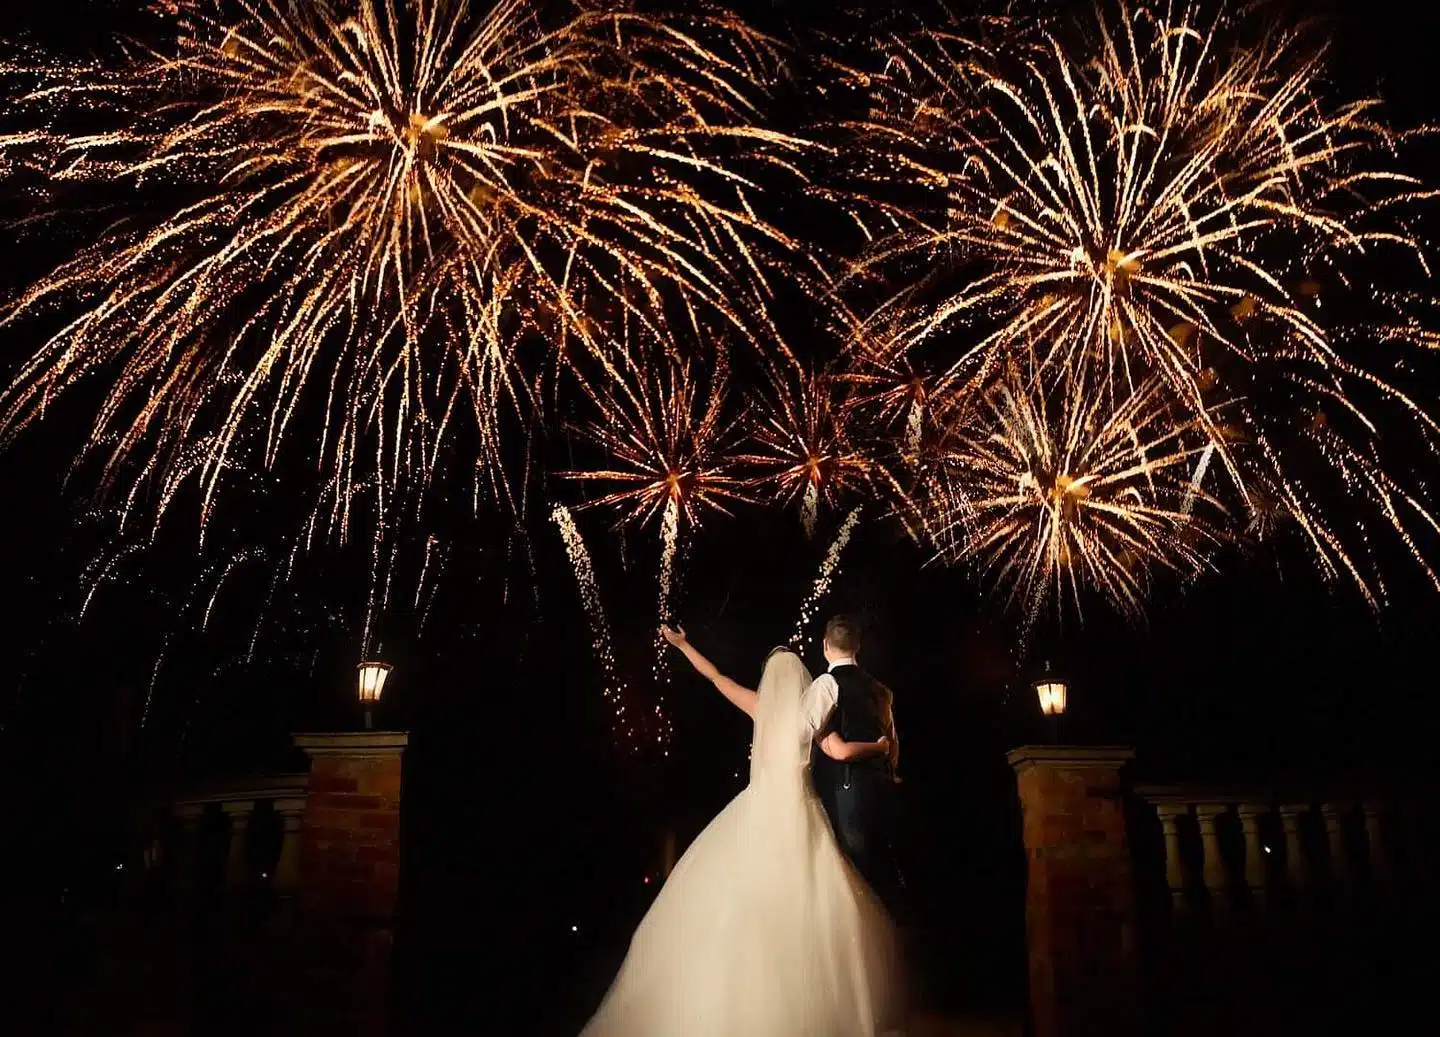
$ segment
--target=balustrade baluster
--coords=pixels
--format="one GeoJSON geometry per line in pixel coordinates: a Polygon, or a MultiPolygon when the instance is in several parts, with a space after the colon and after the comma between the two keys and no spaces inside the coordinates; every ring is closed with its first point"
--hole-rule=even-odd
{"type": "Polygon", "coordinates": [[[174,806],[174,813],[180,823],[179,844],[174,858],[173,887],[177,906],[188,906],[193,899],[198,883],[198,853],[199,831],[204,812],[204,803],[181,803],[174,806]]]}
{"type": "Polygon", "coordinates": [[[1188,906],[1178,824],[1180,817],[1188,812],[1188,805],[1181,803],[1160,803],[1155,806],[1161,824],[1164,840],[1166,863],[1166,879],[1174,909],[1177,914],[1183,913],[1188,906]]]}
{"type": "Polygon", "coordinates": [[[1389,848],[1384,831],[1383,819],[1384,809],[1382,805],[1373,801],[1367,801],[1363,805],[1369,872],[1372,881],[1378,884],[1388,884],[1392,878],[1392,867],[1389,855],[1389,848]]]}
{"type": "Polygon", "coordinates": [[[1302,911],[1308,908],[1310,886],[1309,875],[1300,828],[1300,818],[1309,808],[1303,805],[1285,804],[1279,808],[1285,840],[1286,854],[1286,872],[1296,907],[1302,911]]]}
{"type": "Polygon", "coordinates": [[[1238,806],[1237,811],[1244,841],[1244,878],[1256,910],[1264,909],[1267,893],[1267,874],[1265,856],[1266,850],[1262,841],[1260,827],[1261,819],[1268,811],[1267,805],[1255,803],[1243,803],[1238,806]]]}
{"type": "Polygon", "coordinates": [[[295,893],[299,885],[300,829],[307,801],[302,798],[276,799],[274,807],[282,822],[281,843],[272,886],[277,893],[288,896],[295,893]]]}
{"type": "Polygon", "coordinates": [[[1228,882],[1220,846],[1217,823],[1219,817],[1229,810],[1225,804],[1201,803],[1196,805],[1195,810],[1201,842],[1202,858],[1202,879],[1207,891],[1212,909],[1223,912],[1228,906],[1228,882]]]}
{"type": "Polygon", "coordinates": [[[256,805],[253,800],[222,802],[222,809],[228,822],[229,836],[225,881],[227,889],[233,891],[241,889],[249,884],[249,845],[250,823],[256,805]]]}
{"type": "Polygon", "coordinates": [[[1344,836],[1344,814],[1341,805],[1334,803],[1326,803],[1320,808],[1327,836],[1329,862],[1329,877],[1337,895],[1342,895],[1349,889],[1350,870],[1347,849],[1344,836]]]}

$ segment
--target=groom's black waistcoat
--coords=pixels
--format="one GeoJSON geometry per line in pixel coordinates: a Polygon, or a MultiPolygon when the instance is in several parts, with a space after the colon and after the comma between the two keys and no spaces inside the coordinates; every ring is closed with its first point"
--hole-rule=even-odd
{"type": "MultiPolygon", "coordinates": [[[[875,742],[886,733],[883,722],[883,687],[856,664],[836,666],[831,672],[839,688],[836,708],[827,729],[839,732],[842,739],[849,742],[875,742]]],[[[846,769],[853,773],[866,772],[887,773],[889,761],[883,754],[847,764],[846,769]]]]}

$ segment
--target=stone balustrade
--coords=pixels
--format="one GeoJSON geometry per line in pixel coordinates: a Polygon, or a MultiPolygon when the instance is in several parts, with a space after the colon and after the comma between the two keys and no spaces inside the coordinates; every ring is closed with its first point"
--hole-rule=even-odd
{"type": "Polygon", "coordinates": [[[142,803],[137,815],[138,847],[132,858],[131,894],[165,889],[177,906],[187,906],[201,893],[217,891],[224,895],[261,890],[288,897],[299,891],[301,829],[309,792],[307,773],[250,777],[187,788],[171,796],[142,803]]]}
{"type": "Polygon", "coordinates": [[[1265,911],[1281,905],[1303,913],[1320,904],[1337,909],[1358,895],[1396,893],[1407,887],[1404,878],[1421,879],[1428,850],[1417,799],[1359,789],[1253,789],[1183,785],[1142,785],[1133,790],[1136,801],[1158,821],[1159,855],[1163,854],[1164,883],[1176,916],[1204,909],[1216,914],[1242,909],[1265,911]]]}
{"type": "MultiPolygon", "coordinates": [[[[234,1029],[277,1036],[341,1032],[356,1037],[382,1037],[390,1025],[392,957],[401,859],[399,842],[405,732],[368,731],[296,734],[293,742],[310,760],[306,773],[247,778],[150,798],[136,812],[135,872],[141,879],[135,897],[111,914],[117,963],[125,959],[121,934],[144,933],[155,945],[148,957],[170,963],[150,977],[121,983],[130,999],[179,996],[181,1016],[197,1003],[228,1018],[236,1008],[233,991],[246,990],[242,1007],[263,1025],[234,1029]],[[210,987],[218,976],[226,985],[218,992],[210,987]],[[135,925],[137,910],[147,917],[147,924],[135,925]]],[[[166,1032],[193,1032],[188,1025],[167,1026],[166,1032]]]]}
{"type": "Polygon", "coordinates": [[[1364,1032],[1370,1025],[1374,1004],[1410,1006],[1397,1019],[1418,1010],[1429,990],[1418,978],[1436,967],[1430,939],[1440,902],[1425,872],[1435,848],[1426,788],[1416,785],[1358,787],[1335,785],[1257,787],[1135,784],[1127,792],[1127,826],[1135,869],[1137,920],[1145,959],[1145,1013],[1150,1033],[1163,1034],[1364,1032]]]}

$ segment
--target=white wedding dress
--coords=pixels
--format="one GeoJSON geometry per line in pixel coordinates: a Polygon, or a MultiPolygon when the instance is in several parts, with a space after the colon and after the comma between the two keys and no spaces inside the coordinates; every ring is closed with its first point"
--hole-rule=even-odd
{"type": "Polygon", "coordinates": [[[809,780],[810,747],[814,734],[802,719],[801,698],[811,679],[800,659],[790,652],[775,652],[766,662],[759,690],[749,784],[697,837],[676,865],[636,932],[619,975],[581,1037],[871,1037],[898,1023],[900,980],[893,929],[881,905],[841,852],[809,780]]]}

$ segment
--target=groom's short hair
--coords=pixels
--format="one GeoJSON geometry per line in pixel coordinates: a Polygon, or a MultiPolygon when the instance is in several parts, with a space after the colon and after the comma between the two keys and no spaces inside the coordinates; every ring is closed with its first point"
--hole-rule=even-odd
{"type": "Polygon", "coordinates": [[[854,655],[860,647],[860,625],[851,616],[840,615],[830,618],[826,625],[824,637],[836,650],[854,655]]]}

